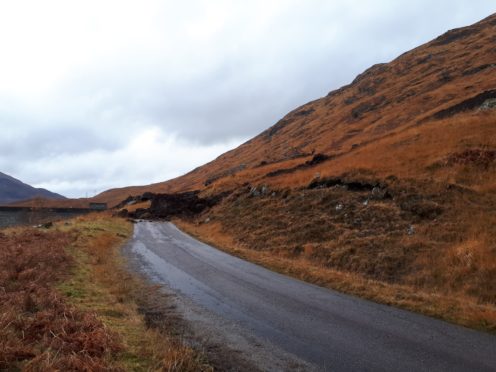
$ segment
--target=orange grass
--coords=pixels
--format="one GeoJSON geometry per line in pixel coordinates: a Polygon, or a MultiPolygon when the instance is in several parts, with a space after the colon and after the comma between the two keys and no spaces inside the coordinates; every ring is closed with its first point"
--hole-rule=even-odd
{"type": "Polygon", "coordinates": [[[120,246],[131,232],[131,225],[123,220],[111,218],[104,214],[93,214],[57,224],[53,229],[46,231],[29,228],[11,228],[0,232],[0,370],[53,371],[79,370],[84,371],[157,370],[176,371],[208,371],[212,369],[205,361],[202,354],[185,345],[177,336],[175,327],[176,315],[169,319],[164,312],[161,328],[149,327],[146,318],[146,308],[157,309],[168,306],[167,299],[160,295],[156,288],[149,286],[129,273],[119,253],[120,246]]]}
{"type": "Polygon", "coordinates": [[[8,236],[0,235],[0,369],[47,370],[113,370],[110,361],[122,348],[119,337],[111,331],[93,314],[79,310],[67,302],[53,286],[67,275],[69,268],[73,265],[73,261],[65,249],[74,238],[68,233],[55,232],[43,233],[26,229],[8,236]]]}

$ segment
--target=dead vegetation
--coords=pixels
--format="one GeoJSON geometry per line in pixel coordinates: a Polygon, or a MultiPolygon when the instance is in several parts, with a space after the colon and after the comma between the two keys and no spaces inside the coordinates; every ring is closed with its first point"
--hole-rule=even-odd
{"type": "Polygon", "coordinates": [[[30,228],[6,230],[0,237],[0,369],[33,371],[48,370],[84,370],[88,371],[135,370],[208,371],[212,369],[201,354],[184,344],[179,336],[180,320],[168,310],[168,302],[157,288],[146,285],[127,271],[119,253],[119,247],[131,231],[129,223],[102,215],[90,215],[56,225],[53,229],[44,232],[30,228]]]}
{"type": "Polygon", "coordinates": [[[321,284],[376,300],[409,308],[475,328],[494,331],[496,298],[495,248],[496,164],[493,153],[496,146],[494,133],[495,113],[477,112],[415,127],[360,148],[352,153],[328,159],[311,166],[297,166],[311,161],[312,157],[258,166],[217,182],[199,195],[208,196],[227,190],[233,192],[221,202],[184,225],[202,239],[229,250],[237,252],[252,260],[261,260],[270,267],[321,284]],[[291,169],[269,177],[265,175],[278,169],[291,169]],[[280,267],[280,261],[289,268],[280,267]]]}
{"type": "Polygon", "coordinates": [[[495,14],[479,23],[447,34],[456,36],[460,32],[467,37],[459,38],[443,36],[402,55],[389,63],[374,66],[358,76],[352,83],[332,92],[327,96],[308,103],[292,111],[271,128],[237,148],[179,178],[165,182],[142,187],[110,190],[96,199],[116,204],[129,195],[138,195],[148,191],[159,193],[183,192],[190,190],[221,190],[232,189],[246,182],[254,184],[264,182],[282,187],[296,187],[300,177],[305,184],[318,172],[334,176],[359,168],[365,168],[402,177],[408,171],[413,179],[425,174],[426,162],[440,160],[452,153],[463,150],[464,142],[471,137],[479,137],[483,139],[472,146],[478,146],[494,139],[494,89],[496,81],[493,71],[495,56],[494,48],[495,14]],[[315,166],[307,167],[306,163],[312,159],[312,154],[321,154],[331,159],[315,166]],[[491,128],[487,129],[487,121],[491,121],[491,128]],[[450,43],[438,42],[449,38],[450,43]]]}
{"type": "Polygon", "coordinates": [[[93,314],[79,310],[68,303],[65,299],[54,287],[56,283],[66,277],[73,261],[65,250],[74,238],[69,233],[55,232],[44,233],[25,230],[8,236],[0,234],[0,307],[1,311],[0,324],[0,369],[14,370],[19,368],[25,370],[112,370],[110,359],[123,349],[118,335],[110,330],[93,314]]]}

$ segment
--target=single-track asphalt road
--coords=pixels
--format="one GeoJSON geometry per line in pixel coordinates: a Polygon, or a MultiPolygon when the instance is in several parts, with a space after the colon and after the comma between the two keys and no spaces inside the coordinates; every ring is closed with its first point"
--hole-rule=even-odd
{"type": "Polygon", "coordinates": [[[261,339],[265,339],[283,350],[315,365],[321,370],[340,371],[496,371],[496,337],[410,312],[382,305],[299,281],[271,271],[227,254],[196,240],[182,232],[171,223],[153,222],[140,222],[135,225],[134,235],[128,246],[136,260],[147,267],[146,271],[173,290],[190,299],[208,311],[235,322],[261,339]]]}

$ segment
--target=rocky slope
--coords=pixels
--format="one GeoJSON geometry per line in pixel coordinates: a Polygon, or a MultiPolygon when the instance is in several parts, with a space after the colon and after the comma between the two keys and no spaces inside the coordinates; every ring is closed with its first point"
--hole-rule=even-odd
{"type": "Polygon", "coordinates": [[[66,198],[60,195],[41,188],[35,188],[20,181],[10,176],[0,172],[0,205],[12,203],[35,198],[40,198],[60,200],[66,198]]]}

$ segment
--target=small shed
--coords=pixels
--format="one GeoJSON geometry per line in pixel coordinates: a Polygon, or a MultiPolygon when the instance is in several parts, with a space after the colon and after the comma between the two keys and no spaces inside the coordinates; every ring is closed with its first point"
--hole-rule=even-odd
{"type": "Polygon", "coordinates": [[[90,209],[93,210],[100,211],[107,210],[108,206],[107,207],[107,203],[90,203],[89,206],[90,209]]]}

